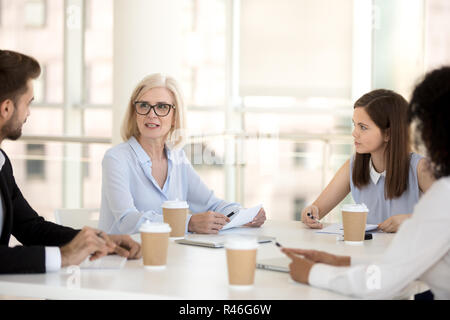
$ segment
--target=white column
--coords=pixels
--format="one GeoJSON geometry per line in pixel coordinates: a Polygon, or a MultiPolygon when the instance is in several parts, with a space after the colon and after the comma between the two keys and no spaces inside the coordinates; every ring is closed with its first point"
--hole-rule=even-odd
{"type": "Polygon", "coordinates": [[[379,27],[379,8],[374,6],[373,5],[372,0],[353,0],[353,17],[352,40],[352,94],[351,99],[352,103],[364,94],[371,91],[372,85],[372,30],[379,27]]]}
{"type": "MultiPolygon", "coordinates": [[[[83,15],[84,9],[84,0],[65,0],[64,48],[64,134],[67,136],[81,136],[83,125],[83,110],[79,107],[83,102],[83,93],[84,83],[83,79],[84,61],[84,19],[83,15]]],[[[82,187],[83,182],[82,171],[82,164],[80,160],[82,157],[82,145],[74,143],[65,143],[64,148],[63,177],[63,207],[70,208],[77,208],[82,207],[83,200],[82,187]]]]}
{"type": "MultiPolygon", "coordinates": [[[[226,17],[227,21],[226,52],[226,70],[225,115],[225,131],[231,133],[237,133],[242,132],[242,120],[240,114],[235,111],[235,108],[239,106],[241,102],[239,95],[239,50],[240,0],[231,0],[226,2],[226,8],[227,12],[226,17]]],[[[228,201],[242,201],[241,197],[238,193],[242,188],[237,188],[239,180],[243,180],[243,173],[238,180],[238,174],[242,173],[242,170],[236,170],[241,158],[242,148],[242,142],[240,138],[234,138],[229,134],[225,141],[225,199],[228,201]]]]}
{"type": "Polygon", "coordinates": [[[120,131],[125,111],[132,92],[137,83],[147,75],[154,73],[165,73],[179,79],[181,75],[181,21],[182,17],[181,4],[179,0],[114,0],[114,15],[113,78],[113,134],[112,138],[113,144],[122,142],[120,131]]]}
{"type": "Polygon", "coordinates": [[[373,33],[373,82],[374,88],[385,88],[393,90],[403,95],[404,99],[409,99],[417,79],[424,73],[424,0],[374,0],[374,6],[379,14],[379,22],[373,33]]]}

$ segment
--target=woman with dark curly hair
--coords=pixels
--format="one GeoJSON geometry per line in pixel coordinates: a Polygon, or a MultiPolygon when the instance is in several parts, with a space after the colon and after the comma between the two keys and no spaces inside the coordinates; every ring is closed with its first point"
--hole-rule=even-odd
{"type": "Polygon", "coordinates": [[[423,81],[415,88],[409,107],[408,115],[409,121],[417,124],[417,133],[427,150],[434,176],[438,179],[422,197],[414,208],[412,217],[404,222],[387,250],[379,262],[374,264],[355,260],[349,256],[337,256],[321,251],[297,249],[282,249],[293,260],[290,266],[291,277],[296,281],[362,298],[379,299],[388,299],[401,296],[412,282],[419,279],[427,285],[436,299],[450,299],[450,175],[450,67],[444,67],[428,73],[423,81]]]}

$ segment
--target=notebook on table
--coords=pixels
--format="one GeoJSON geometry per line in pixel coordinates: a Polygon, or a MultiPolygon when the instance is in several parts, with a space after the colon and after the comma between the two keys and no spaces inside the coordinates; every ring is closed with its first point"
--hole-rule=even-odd
{"type": "Polygon", "coordinates": [[[271,258],[258,260],[256,264],[256,267],[260,269],[275,271],[282,272],[289,272],[289,264],[290,264],[292,260],[287,257],[280,257],[278,258],[271,258]]]}
{"type": "MultiPolygon", "coordinates": [[[[333,234],[343,235],[343,225],[341,224],[333,224],[321,229],[320,229],[314,232],[316,233],[331,234],[333,234]]],[[[368,232],[376,232],[378,227],[378,225],[374,224],[366,224],[365,231],[368,232]]]]}
{"type": "MultiPolygon", "coordinates": [[[[190,234],[184,238],[175,240],[176,243],[180,244],[200,246],[214,248],[220,248],[224,247],[225,242],[228,235],[214,235],[194,234],[190,234]]],[[[274,237],[264,236],[257,236],[258,243],[265,243],[274,241],[275,239],[274,237]]]]}

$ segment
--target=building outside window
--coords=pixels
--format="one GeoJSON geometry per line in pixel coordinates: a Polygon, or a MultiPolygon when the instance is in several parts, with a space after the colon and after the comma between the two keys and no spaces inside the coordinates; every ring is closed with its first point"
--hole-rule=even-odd
{"type": "MultiPolygon", "coordinates": [[[[297,219],[302,207],[315,199],[337,170],[352,155],[351,120],[353,103],[355,46],[354,36],[355,0],[248,0],[235,2],[226,0],[178,0],[181,7],[182,35],[180,50],[183,54],[180,80],[186,99],[188,128],[192,138],[186,150],[194,160],[200,158],[196,168],[203,180],[220,197],[225,197],[227,178],[223,164],[227,156],[226,139],[236,142],[237,157],[235,179],[231,186],[244,206],[249,207],[262,202],[269,218],[285,220],[297,219]],[[229,36],[234,25],[237,29],[236,54],[231,60],[229,36]],[[241,122],[232,131],[226,122],[227,109],[241,122]],[[226,105],[230,98],[226,89],[231,84],[236,87],[237,97],[232,106],[226,105]],[[228,4],[239,3],[236,19],[229,19],[228,4]],[[233,59],[237,76],[230,81],[227,74],[233,59]]],[[[62,190],[73,181],[65,177],[64,163],[80,162],[80,207],[99,207],[101,192],[101,161],[106,150],[111,147],[112,125],[114,0],[87,0],[79,2],[84,4],[79,47],[83,49],[83,100],[75,106],[66,106],[65,99],[79,88],[64,89],[64,75],[70,61],[65,60],[65,0],[0,0],[0,48],[15,50],[34,56],[42,66],[42,75],[35,83],[36,102],[31,105],[31,114],[23,128],[23,137],[17,142],[6,141],[1,145],[13,162],[17,182],[25,196],[38,212],[51,220],[55,209],[64,205],[62,190]],[[80,146],[79,157],[66,157],[63,149],[72,144],[80,146]],[[78,136],[68,138],[65,133],[70,126],[80,128],[78,136]],[[80,117],[67,117],[67,107],[80,111],[80,117]],[[38,191],[50,187],[50,191],[44,198],[38,191]]],[[[372,44],[369,75],[373,87],[386,87],[401,91],[407,99],[415,76],[440,65],[450,63],[450,48],[447,40],[450,20],[450,4],[447,0],[374,1],[380,19],[366,35],[372,44]],[[414,47],[414,59],[400,59],[392,67],[386,68],[384,49],[394,50],[403,38],[414,47]],[[420,31],[418,35],[406,30],[405,25],[420,31]],[[402,70],[412,70],[406,79],[402,70]],[[415,7],[409,14],[405,7],[415,7]],[[402,26],[395,22],[401,17],[402,26]]],[[[398,49],[400,58],[406,48],[398,49]]]]}
{"type": "Polygon", "coordinates": [[[27,0],[24,4],[24,16],[25,26],[32,28],[44,28],[46,24],[46,19],[47,15],[46,10],[47,9],[46,0],[27,0]]]}
{"type": "Polygon", "coordinates": [[[41,144],[27,144],[26,147],[27,160],[26,161],[26,174],[27,180],[44,180],[45,182],[46,177],[45,158],[46,154],[45,145],[41,144]]]}

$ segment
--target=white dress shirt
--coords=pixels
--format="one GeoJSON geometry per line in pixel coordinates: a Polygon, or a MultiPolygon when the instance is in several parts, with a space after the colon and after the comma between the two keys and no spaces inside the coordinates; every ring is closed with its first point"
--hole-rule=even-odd
{"type": "Polygon", "coordinates": [[[411,218],[403,222],[389,247],[378,263],[357,265],[353,260],[351,267],[337,267],[324,264],[315,264],[310,271],[309,283],[314,286],[361,298],[378,299],[389,299],[397,297],[405,288],[415,280],[420,280],[427,284],[436,299],[450,299],[450,204],[448,198],[450,191],[450,177],[438,179],[422,197],[415,207],[411,218]]]}
{"type": "MultiPolygon", "coordinates": [[[[60,270],[61,266],[61,256],[60,252],[59,247],[45,247],[45,261],[46,271],[49,272],[56,271],[60,270]]],[[[0,191],[0,199],[1,203],[0,208],[0,237],[3,229],[4,213],[4,206],[3,197],[0,191]]],[[[5,162],[5,158],[2,152],[0,152],[0,170],[2,169],[5,162]]]]}
{"type": "Polygon", "coordinates": [[[369,173],[370,171],[370,177],[372,181],[376,186],[377,183],[381,176],[386,177],[386,170],[380,173],[378,173],[375,169],[373,165],[372,160],[370,160],[370,168],[369,173]]]}

